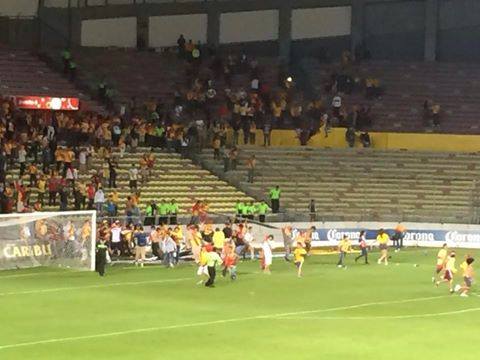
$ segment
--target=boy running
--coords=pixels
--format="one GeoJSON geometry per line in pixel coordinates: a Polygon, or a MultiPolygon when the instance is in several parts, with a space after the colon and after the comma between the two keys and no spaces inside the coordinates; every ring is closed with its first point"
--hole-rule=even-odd
{"type": "Polygon", "coordinates": [[[306,250],[302,247],[302,243],[301,242],[297,242],[297,246],[293,252],[295,264],[297,268],[297,276],[300,277],[302,276],[302,269],[304,261],[304,258],[306,254],[306,250]]]}
{"type": "Polygon", "coordinates": [[[237,276],[236,267],[237,261],[239,257],[238,256],[235,252],[233,247],[231,246],[226,246],[224,250],[225,250],[225,254],[223,262],[224,268],[221,274],[225,277],[227,273],[227,271],[230,275],[231,280],[236,280],[237,276]]]}
{"type": "MultiPolygon", "coordinates": [[[[449,287],[450,293],[454,293],[453,284],[453,280],[454,274],[458,271],[455,267],[455,262],[456,260],[454,251],[452,251],[449,256],[446,262],[445,269],[442,281],[441,282],[447,282],[449,283],[449,287]]],[[[440,283],[440,281],[436,281],[436,285],[437,287],[440,283]]]]}
{"type": "Polygon", "coordinates": [[[363,229],[360,233],[359,240],[359,245],[361,253],[361,254],[355,258],[355,262],[357,262],[360,258],[364,257],[365,261],[365,264],[369,264],[368,259],[368,249],[367,251],[368,246],[366,242],[366,239],[365,232],[363,229]]]}
{"type": "Polygon", "coordinates": [[[197,274],[201,279],[197,282],[197,285],[202,285],[205,280],[208,276],[207,261],[208,252],[206,248],[206,246],[202,246],[201,250],[200,250],[197,274]]]}
{"type": "Polygon", "coordinates": [[[388,234],[382,229],[380,229],[377,236],[377,242],[379,245],[379,247],[381,255],[379,259],[378,260],[378,264],[381,264],[383,261],[385,265],[388,265],[388,243],[390,239],[388,234]]]}
{"type": "Polygon", "coordinates": [[[270,241],[273,241],[273,235],[268,235],[264,240],[261,246],[262,252],[262,269],[265,274],[271,274],[270,267],[272,263],[273,256],[270,241]]]}
{"type": "Polygon", "coordinates": [[[351,242],[349,238],[345,235],[344,235],[342,241],[341,239],[338,245],[339,255],[339,260],[337,264],[337,267],[342,268],[340,267],[345,267],[344,262],[347,253],[351,251],[351,242]]]}
{"type": "Polygon", "coordinates": [[[455,290],[456,290],[461,292],[460,296],[464,297],[468,297],[468,292],[470,291],[473,281],[474,275],[474,271],[473,266],[474,258],[468,256],[464,263],[462,263],[461,267],[463,271],[463,276],[464,282],[462,286],[458,285],[457,286],[455,290]]]}
{"type": "Polygon", "coordinates": [[[442,247],[438,252],[437,255],[437,259],[435,271],[434,276],[432,276],[432,282],[434,283],[437,281],[441,280],[440,275],[439,275],[442,271],[444,269],[447,258],[448,252],[447,243],[444,243],[442,247]]]}

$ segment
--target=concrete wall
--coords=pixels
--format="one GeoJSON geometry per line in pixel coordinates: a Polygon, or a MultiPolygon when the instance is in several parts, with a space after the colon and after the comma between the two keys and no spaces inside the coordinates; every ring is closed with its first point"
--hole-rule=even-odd
{"type": "Polygon", "coordinates": [[[366,43],[374,58],[387,59],[423,59],[425,39],[425,3],[422,1],[402,1],[404,2],[382,3],[370,3],[365,6],[365,37],[366,43]]]}
{"type": "Polygon", "coordinates": [[[160,47],[175,46],[180,33],[183,34],[186,40],[192,39],[195,43],[199,41],[204,44],[207,39],[207,14],[193,14],[191,15],[179,15],[150,17],[149,20],[149,47],[160,47]]]}
{"type": "Polygon", "coordinates": [[[292,29],[291,36],[293,40],[332,37],[340,37],[350,35],[351,31],[351,9],[350,5],[345,7],[330,7],[320,8],[294,9],[292,12],[292,29]]]}
{"type": "Polygon", "coordinates": [[[34,16],[37,14],[38,6],[38,0],[0,0],[0,16],[9,16],[13,17],[18,16],[34,16]]]}
{"type": "Polygon", "coordinates": [[[264,11],[253,11],[229,13],[222,13],[220,16],[220,31],[219,38],[221,44],[238,43],[277,40],[279,24],[278,19],[278,10],[266,10],[264,11]]]}
{"type": "MultiPolygon", "coordinates": [[[[245,42],[250,50],[274,54],[278,47],[283,56],[288,55],[292,49],[294,53],[312,55],[325,50],[334,57],[346,48],[351,48],[365,40],[374,58],[429,60],[480,60],[480,49],[477,45],[477,40],[480,36],[480,1],[476,0],[281,0],[206,1],[184,0],[180,1],[150,0],[134,5],[128,0],[111,0],[109,6],[84,6],[85,0],[72,0],[71,5],[79,3],[82,7],[70,10],[73,19],[70,29],[74,42],[80,43],[81,20],[112,18],[137,17],[144,19],[138,23],[140,36],[149,31],[145,20],[152,17],[198,14],[208,14],[207,39],[211,45],[221,44],[228,47],[245,42]],[[344,8],[351,8],[351,34],[346,34],[347,13],[344,8]],[[322,21],[315,20],[322,17],[322,21]]],[[[54,27],[57,21],[66,22],[68,0],[43,0],[46,7],[41,11],[42,19],[54,27]]],[[[36,14],[37,0],[1,0],[0,11],[11,16],[36,14]]],[[[106,0],[88,0],[88,5],[104,5],[106,0]]],[[[159,39],[154,35],[153,44],[167,43],[166,39],[159,39]]],[[[172,34],[180,31],[171,29],[172,34]]]]}
{"type": "Polygon", "coordinates": [[[136,30],[137,26],[137,17],[128,17],[126,18],[103,19],[89,20],[83,20],[81,26],[81,42],[82,46],[101,47],[107,47],[111,46],[120,47],[135,47],[137,42],[137,34],[136,30]]]}
{"type": "Polygon", "coordinates": [[[480,60],[480,48],[479,44],[480,34],[480,1],[476,0],[441,0],[439,7],[438,42],[437,46],[438,58],[441,60],[451,60],[474,61],[480,60]]]}

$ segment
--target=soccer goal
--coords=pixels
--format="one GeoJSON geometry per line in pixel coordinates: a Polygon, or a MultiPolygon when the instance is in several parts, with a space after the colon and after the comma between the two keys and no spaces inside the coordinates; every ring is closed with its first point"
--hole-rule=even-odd
{"type": "Polygon", "coordinates": [[[96,215],[96,211],[67,211],[63,212],[39,212],[20,214],[12,214],[0,215],[0,270],[41,266],[55,266],[89,270],[95,270],[96,215]]]}

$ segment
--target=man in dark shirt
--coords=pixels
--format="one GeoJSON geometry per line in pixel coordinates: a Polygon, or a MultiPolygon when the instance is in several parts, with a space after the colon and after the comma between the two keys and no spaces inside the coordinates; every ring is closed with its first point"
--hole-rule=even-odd
{"type": "Polygon", "coordinates": [[[96,246],[96,255],[95,259],[96,265],[95,267],[100,276],[104,276],[105,273],[106,259],[108,249],[106,244],[105,243],[105,239],[100,239],[96,246]]]}

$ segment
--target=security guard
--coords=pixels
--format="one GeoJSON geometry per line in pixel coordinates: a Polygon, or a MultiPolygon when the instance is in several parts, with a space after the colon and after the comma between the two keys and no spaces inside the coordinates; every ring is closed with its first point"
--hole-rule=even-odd
{"type": "Polygon", "coordinates": [[[102,238],[97,244],[96,247],[96,270],[99,274],[100,276],[104,276],[105,272],[105,268],[107,260],[107,254],[108,248],[106,244],[105,243],[105,239],[102,238]]]}

